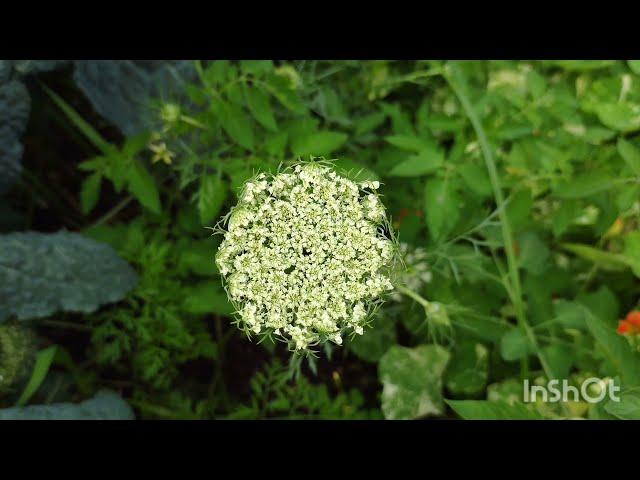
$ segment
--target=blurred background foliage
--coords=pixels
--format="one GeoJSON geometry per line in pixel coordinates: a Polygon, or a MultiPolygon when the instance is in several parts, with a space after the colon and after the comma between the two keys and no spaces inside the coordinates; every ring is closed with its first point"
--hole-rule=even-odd
{"type": "Polygon", "coordinates": [[[0,61],[0,405],[0,418],[279,418],[400,419],[429,417],[500,418],[640,418],[640,357],[636,332],[617,334],[618,320],[637,308],[640,289],[640,61],[39,61],[0,61]],[[324,352],[294,375],[285,346],[249,343],[231,323],[231,310],[213,260],[219,240],[206,230],[228,211],[245,179],[308,155],[330,157],[345,176],[382,181],[382,195],[400,239],[407,267],[401,283],[418,295],[393,294],[364,336],[324,352]],[[623,402],[523,403],[522,380],[568,379],[575,385],[590,375],[614,380],[623,387],[623,402]]]}

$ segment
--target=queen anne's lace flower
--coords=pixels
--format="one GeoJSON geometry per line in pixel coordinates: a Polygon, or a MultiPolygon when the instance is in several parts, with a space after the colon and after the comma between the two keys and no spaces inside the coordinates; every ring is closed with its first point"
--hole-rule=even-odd
{"type": "Polygon", "coordinates": [[[393,288],[386,271],[394,256],[394,245],[385,233],[385,210],[377,194],[379,182],[363,182],[359,184],[338,175],[329,167],[321,163],[299,164],[273,177],[262,173],[245,185],[238,204],[226,219],[227,230],[216,257],[218,268],[225,279],[229,297],[236,307],[240,326],[249,333],[273,334],[290,343],[294,349],[299,350],[328,340],[341,345],[343,335],[352,331],[360,335],[377,298],[393,288]]]}

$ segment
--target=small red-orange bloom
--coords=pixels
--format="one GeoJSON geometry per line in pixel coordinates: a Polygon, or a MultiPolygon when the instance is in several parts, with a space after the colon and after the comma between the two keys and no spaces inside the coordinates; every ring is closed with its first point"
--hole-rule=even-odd
{"type": "Polygon", "coordinates": [[[617,333],[622,335],[631,334],[640,334],[640,311],[630,311],[624,320],[620,320],[617,330],[617,333]]]}
{"type": "Polygon", "coordinates": [[[633,326],[640,327],[640,311],[635,310],[637,311],[632,311],[628,313],[625,320],[629,323],[633,325],[633,326]]]}
{"type": "Polygon", "coordinates": [[[630,333],[631,326],[628,322],[624,320],[620,320],[619,323],[617,330],[617,333],[623,335],[625,334],[630,333]]]}

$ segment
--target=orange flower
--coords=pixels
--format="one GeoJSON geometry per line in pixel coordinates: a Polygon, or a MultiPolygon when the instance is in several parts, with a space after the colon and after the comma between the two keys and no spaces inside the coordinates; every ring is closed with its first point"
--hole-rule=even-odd
{"type": "Polygon", "coordinates": [[[631,335],[640,334],[640,311],[630,311],[624,320],[620,320],[617,330],[617,333],[622,335],[633,334],[631,335]]]}
{"type": "Polygon", "coordinates": [[[628,313],[626,317],[625,321],[636,327],[640,327],[640,311],[635,310],[628,313]]]}
{"type": "Polygon", "coordinates": [[[629,333],[632,328],[631,324],[624,320],[620,320],[618,325],[617,332],[618,334],[623,335],[629,333]]]}

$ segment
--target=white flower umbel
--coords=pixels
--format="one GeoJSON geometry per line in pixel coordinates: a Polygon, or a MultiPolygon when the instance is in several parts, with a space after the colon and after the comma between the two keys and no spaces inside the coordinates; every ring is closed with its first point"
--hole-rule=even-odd
{"type": "Polygon", "coordinates": [[[246,183],[237,204],[223,221],[224,238],[215,257],[219,270],[225,280],[228,294],[237,311],[238,324],[246,333],[273,335],[289,343],[292,349],[300,351],[327,341],[341,344],[343,336],[348,333],[363,334],[363,328],[382,295],[393,288],[387,272],[395,254],[395,246],[391,239],[384,208],[377,193],[379,182],[357,183],[339,175],[323,161],[298,164],[276,175],[261,174],[246,183]]]}

